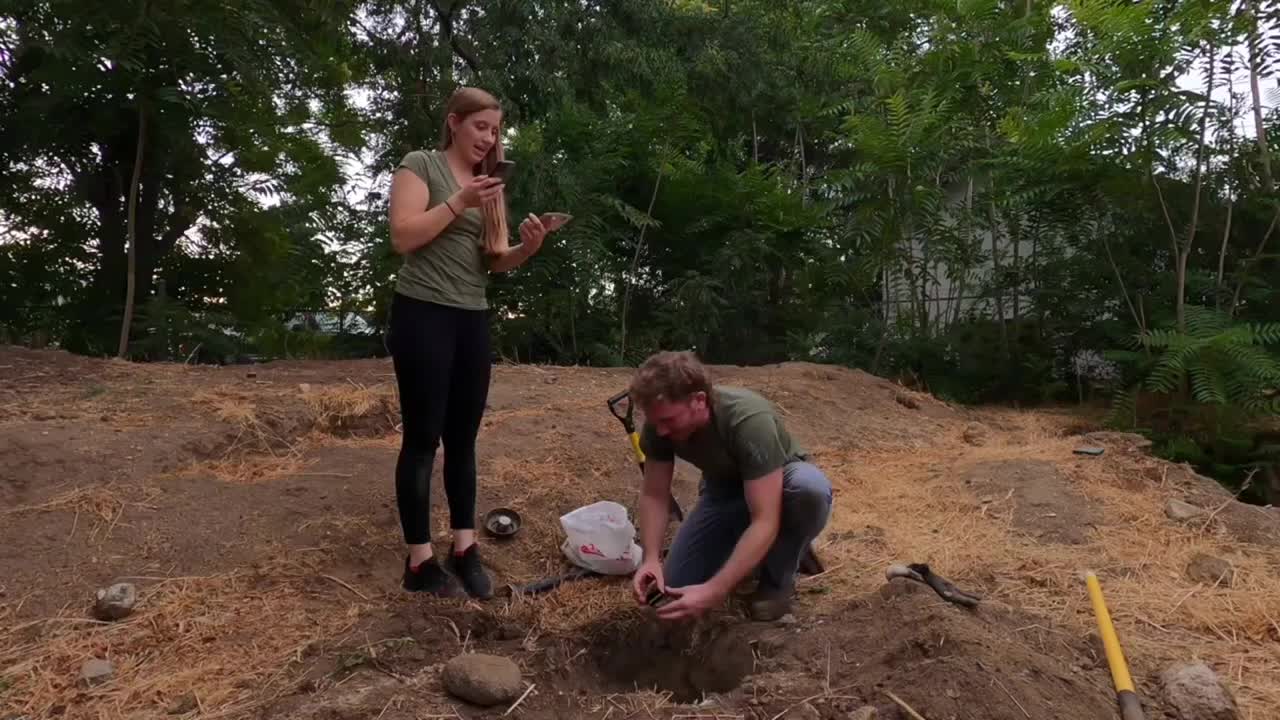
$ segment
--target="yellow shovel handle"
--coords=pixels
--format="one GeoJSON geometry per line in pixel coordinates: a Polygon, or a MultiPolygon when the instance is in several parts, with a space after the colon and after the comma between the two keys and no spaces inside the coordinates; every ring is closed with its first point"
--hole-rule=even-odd
{"type": "Polygon", "coordinates": [[[1103,597],[1099,582],[1095,574],[1090,570],[1086,575],[1086,582],[1106,655],[1118,701],[1124,720],[1143,720],[1143,715],[1140,702],[1135,692],[1133,683],[1122,651],[1103,597]]]}
{"type": "Polygon", "coordinates": [[[640,435],[636,432],[632,432],[629,434],[632,447],[638,464],[643,464],[645,461],[645,455],[641,448],[640,441],[640,435]]]}

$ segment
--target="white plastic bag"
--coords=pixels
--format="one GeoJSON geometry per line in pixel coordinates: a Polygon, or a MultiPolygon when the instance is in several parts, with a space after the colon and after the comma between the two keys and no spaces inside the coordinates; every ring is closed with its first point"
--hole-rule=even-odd
{"type": "Polygon", "coordinates": [[[626,508],[616,502],[601,501],[574,510],[562,516],[560,520],[567,537],[561,549],[574,564],[597,573],[612,575],[626,575],[634,572],[640,565],[642,552],[635,540],[635,527],[629,519],[626,508]]]}

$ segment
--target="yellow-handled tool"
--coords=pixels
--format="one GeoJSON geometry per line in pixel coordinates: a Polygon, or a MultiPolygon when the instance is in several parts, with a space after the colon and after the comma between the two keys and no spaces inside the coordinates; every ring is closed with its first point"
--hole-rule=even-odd
{"type": "Polygon", "coordinates": [[[1097,577],[1093,571],[1087,571],[1086,582],[1095,614],[1100,635],[1102,639],[1123,720],[1144,720],[1141,703],[1137,695],[1122,651],[1108,612],[1097,577]]]}
{"type": "MultiPolygon", "coordinates": [[[[640,436],[636,428],[634,417],[634,407],[628,391],[624,390],[609,399],[607,403],[611,413],[620,421],[628,434],[637,464],[643,474],[645,459],[645,455],[641,447],[640,436]]],[[[669,512],[679,522],[683,522],[684,518],[683,510],[673,495],[669,498],[669,512]]]]}

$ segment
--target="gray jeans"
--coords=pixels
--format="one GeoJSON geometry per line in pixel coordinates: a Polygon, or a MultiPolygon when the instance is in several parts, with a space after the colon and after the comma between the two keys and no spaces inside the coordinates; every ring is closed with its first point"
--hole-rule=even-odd
{"type": "MultiPolygon", "coordinates": [[[[750,511],[742,492],[721,495],[705,492],[705,480],[699,501],[677,532],[664,565],[664,578],[667,586],[678,587],[702,583],[710,579],[727,561],[740,538],[750,524],[750,511]]],[[[777,537],[758,569],[761,587],[789,592],[793,589],[797,570],[804,551],[827,524],[833,499],[831,484],[821,470],[808,462],[793,462],[784,466],[781,520],[777,537]]]]}

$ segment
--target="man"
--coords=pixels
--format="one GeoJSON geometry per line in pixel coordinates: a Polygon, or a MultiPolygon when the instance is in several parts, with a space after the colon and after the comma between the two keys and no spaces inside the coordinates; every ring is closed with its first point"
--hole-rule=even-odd
{"type": "Polygon", "coordinates": [[[796,573],[804,551],[827,523],[832,502],[831,483],[790,436],[769,401],[748,389],[711,384],[704,366],[689,352],[661,352],[644,361],[629,387],[630,396],[646,417],[640,440],[646,459],[638,518],[644,559],[632,582],[637,601],[643,604],[654,587],[672,598],[657,611],[659,617],[670,620],[697,617],[722,603],[740,582],[759,569],[759,585],[749,605],[753,620],[775,620],[789,611],[796,573]],[[675,456],[701,469],[699,502],[679,528],[664,566],[658,558],[668,521],[668,506],[675,456]]]}

